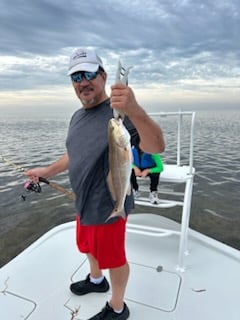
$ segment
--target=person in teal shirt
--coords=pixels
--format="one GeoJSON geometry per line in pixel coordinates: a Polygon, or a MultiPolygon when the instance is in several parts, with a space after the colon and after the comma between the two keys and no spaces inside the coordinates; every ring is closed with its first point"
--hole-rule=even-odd
{"type": "Polygon", "coordinates": [[[131,180],[132,185],[135,198],[137,198],[138,194],[139,186],[137,181],[137,177],[145,177],[149,176],[150,180],[150,192],[149,197],[151,203],[155,204],[159,203],[158,194],[157,190],[158,188],[160,173],[163,171],[164,167],[160,154],[156,153],[157,154],[151,154],[143,152],[139,147],[134,146],[132,149],[133,157],[131,180]]]}

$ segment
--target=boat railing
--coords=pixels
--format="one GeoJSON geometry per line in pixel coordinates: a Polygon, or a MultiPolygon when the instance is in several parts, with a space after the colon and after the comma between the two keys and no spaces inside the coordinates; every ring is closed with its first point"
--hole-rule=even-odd
{"type": "MultiPolygon", "coordinates": [[[[158,204],[152,204],[147,197],[140,197],[135,200],[136,205],[160,208],[168,208],[176,206],[182,206],[182,214],[180,230],[179,231],[166,229],[167,228],[154,228],[150,226],[137,225],[129,222],[127,225],[127,231],[131,233],[140,234],[148,236],[152,236],[159,237],[180,234],[179,252],[178,257],[177,269],[181,271],[185,270],[184,256],[188,254],[188,230],[190,217],[193,183],[195,169],[193,165],[194,141],[195,112],[187,111],[180,111],[176,112],[166,112],[148,113],[152,117],[177,117],[177,145],[176,164],[164,164],[164,170],[161,174],[160,179],[161,182],[174,183],[185,183],[185,188],[183,193],[170,192],[171,196],[176,196],[178,199],[172,200],[161,198],[158,204]],[[189,145],[189,152],[188,163],[182,164],[181,154],[182,146],[183,117],[191,117],[191,121],[188,145],[189,145]],[[181,201],[179,197],[183,199],[181,201]]],[[[144,177],[139,179],[145,179],[144,177]]]]}
{"type": "Polygon", "coordinates": [[[177,117],[177,160],[176,164],[177,166],[181,166],[181,151],[182,141],[183,121],[183,117],[190,117],[191,119],[190,131],[189,144],[189,172],[191,175],[193,167],[193,162],[194,142],[194,137],[195,121],[195,117],[196,113],[192,111],[183,111],[179,110],[178,112],[159,112],[149,113],[148,112],[149,116],[156,118],[161,117],[177,117]]]}

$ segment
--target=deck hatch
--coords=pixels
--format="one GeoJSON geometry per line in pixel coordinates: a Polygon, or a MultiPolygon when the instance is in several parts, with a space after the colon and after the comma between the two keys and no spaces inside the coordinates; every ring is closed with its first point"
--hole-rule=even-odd
{"type": "Polygon", "coordinates": [[[30,315],[35,309],[36,308],[36,304],[34,302],[27,299],[18,295],[5,291],[7,292],[1,293],[0,293],[2,296],[0,300],[1,319],[23,319],[21,320],[27,319],[30,315]]]}
{"type": "Polygon", "coordinates": [[[129,300],[139,304],[147,306],[156,309],[162,310],[167,312],[171,312],[175,309],[181,284],[181,277],[176,273],[167,271],[163,269],[161,272],[157,272],[157,267],[155,268],[149,266],[131,263],[130,264],[131,274],[127,288],[126,295],[126,300],[129,300]]]}

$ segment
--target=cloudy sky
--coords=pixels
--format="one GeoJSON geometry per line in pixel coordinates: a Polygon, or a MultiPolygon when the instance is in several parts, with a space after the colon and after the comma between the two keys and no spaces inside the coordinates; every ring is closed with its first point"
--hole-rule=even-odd
{"type": "Polygon", "coordinates": [[[108,90],[114,79],[118,58],[124,66],[133,66],[128,80],[139,101],[148,111],[209,108],[236,108],[240,106],[240,0],[87,0],[0,0],[0,107],[16,107],[20,108],[33,107],[58,108],[75,108],[80,105],[75,96],[69,79],[66,75],[70,53],[77,47],[93,47],[103,59],[108,75],[108,90]]]}

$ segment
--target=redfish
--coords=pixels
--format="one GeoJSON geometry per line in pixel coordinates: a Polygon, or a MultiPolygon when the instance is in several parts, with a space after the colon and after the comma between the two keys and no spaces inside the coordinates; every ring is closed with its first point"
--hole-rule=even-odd
{"type": "Polygon", "coordinates": [[[108,129],[109,153],[109,170],[108,183],[109,187],[112,197],[115,202],[115,206],[113,211],[107,220],[113,217],[120,216],[124,218],[126,217],[126,214],[124,208],[125,199],[127,194],[130,195],[131,191],[130,179],[131,175],[132,167],[132,153],[130,141],[130,135],[123,123],[122,118],[113,118],[109,120],[108,129]]]}

